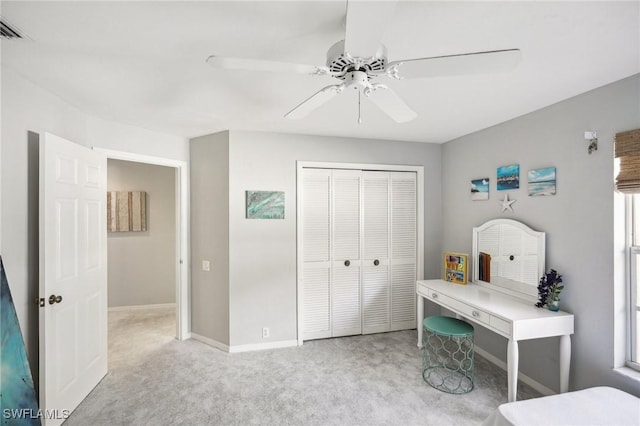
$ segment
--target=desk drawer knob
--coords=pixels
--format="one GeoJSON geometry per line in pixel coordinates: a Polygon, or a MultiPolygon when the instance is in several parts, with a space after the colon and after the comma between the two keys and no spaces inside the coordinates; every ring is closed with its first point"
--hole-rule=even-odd
{"type": "Polygon", "coordinates": [[[479,312],[474,310],[473,312],[472,310],[472,316],[477,318],[478,317],[480,316],[479,312]]]}
{"type": "Polygon", "coordinates": [[[432,297],[433,299],[437,299],[438,298],[438,294],[434,293],[432,293],[432,297]]]}

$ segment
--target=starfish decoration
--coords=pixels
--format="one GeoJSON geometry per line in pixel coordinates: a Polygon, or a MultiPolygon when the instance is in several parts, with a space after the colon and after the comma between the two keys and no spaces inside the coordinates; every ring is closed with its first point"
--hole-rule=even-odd
{"type": "Polygon", "coordinates": [[[503,212],[507,210],[513,212],[512,204],[516,202],[516,200],[509,200],[509,198],[508,194],[505,194],[504,200],[499,201],[502,203],[502,210],[503,212]]]}

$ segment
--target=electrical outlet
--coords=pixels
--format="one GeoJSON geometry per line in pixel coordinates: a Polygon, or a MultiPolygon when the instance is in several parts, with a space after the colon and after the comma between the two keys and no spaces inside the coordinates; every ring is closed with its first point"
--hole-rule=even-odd
{"type": "Polygon", "coordinates": [[[210,261],[206,260],[203,260],[202,263],[202,270],[207,272],[210,271],[210,261]]]}
{"type": "Polygon", "coordinates": [[[262,338],[268,338],[270,335],[270,329],[267,327],[263,327],[262,332],[262,338]]]}

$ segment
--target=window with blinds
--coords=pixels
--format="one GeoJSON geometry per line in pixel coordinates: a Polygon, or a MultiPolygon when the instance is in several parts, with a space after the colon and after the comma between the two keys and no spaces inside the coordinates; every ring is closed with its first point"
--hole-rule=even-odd
{"type": "Polygon", "coordinates": [[[620,171],[615,181],[616,190],[626,194],[627,211],[631,213],[627,217],[626,225],[627,233],[631,237],[628,243],[629,262],[628,303],[628,329],[627,366],[640,371],[640,129],[616,133],[614,148],[615,148],[615,156],[620,162],[620,171]]]}

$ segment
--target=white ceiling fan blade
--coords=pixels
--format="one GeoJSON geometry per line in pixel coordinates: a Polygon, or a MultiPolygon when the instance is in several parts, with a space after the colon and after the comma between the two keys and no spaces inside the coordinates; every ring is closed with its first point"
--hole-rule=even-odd
{"type": "Polygon", "coordinates": [[[328,86],[322,89],[298,105],[286,114],[284,117],[290,119],[300,119],[306,117],[307,115],[339,94],[344,90],[346,84],[336,85],[328,86]]]}
{"type": "Polygon", "coordinates": [[[397,4],[397,0],[379,1],[348,0],[347,5],[345,41],[345,52],[354,57],[368,58],[374,56],[377,52],[380,46],[382,37],[386,29],[388,22],[394,14],[397,4]]]}
{"type": "Polygon", "coordinates": [[[395,92],[384,85],[380,84],[373,84],[370,89],[365,89],[364,93],[374,104],[395,121],[399,123],[409,122],[417,117],[417,113],[410,108],[395,92]]]}
{"type": "Polygon", "coordinates": [[[207,58],[206,62],[213,67],[222,69],[237,70],[259,71],[266,72],[285,72],[303,74],[315,74],[320,72],[320,68],[312,65],[297,64],[273,61],[265,60],[240,58],[222,57],[212,55],[207,58]]]}
{"type": "Polygon", "coordinates": [[[521,61],[521,53],[519,49],[510,49],[494,51],[469,53],[463,54],[389,62],[386,69],[390,77],[403,79],[408,78],[418,78],[460,75],[504,72],[512,69],[521,61]]]}

